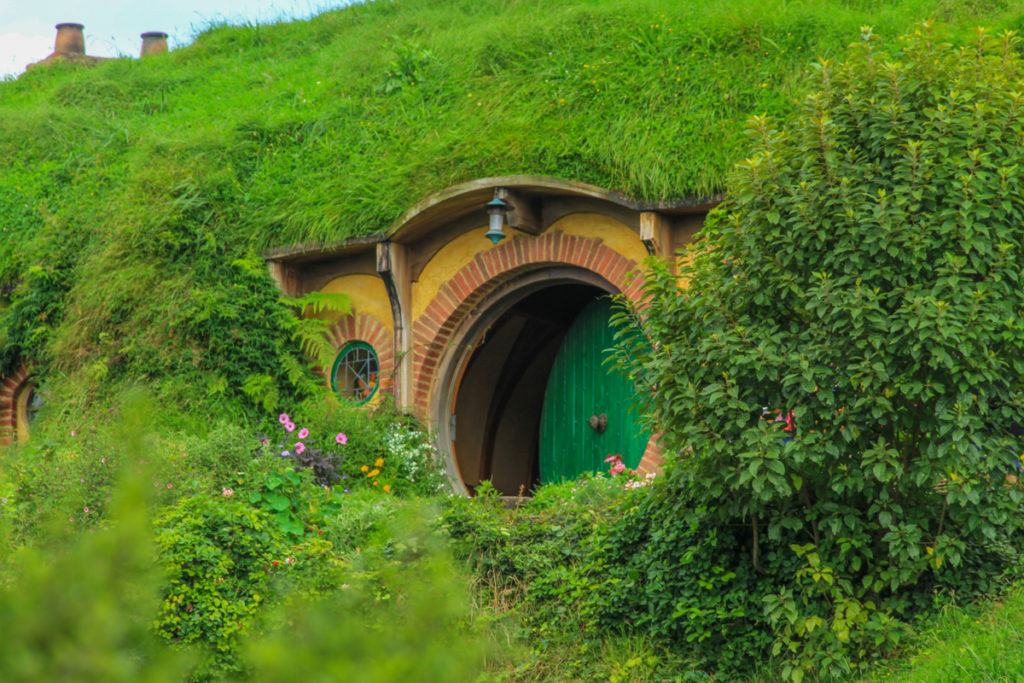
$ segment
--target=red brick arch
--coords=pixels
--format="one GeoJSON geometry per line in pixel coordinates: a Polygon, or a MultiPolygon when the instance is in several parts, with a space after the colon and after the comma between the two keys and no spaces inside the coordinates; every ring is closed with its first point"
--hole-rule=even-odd
{"type": "MultiPolygon", "coordinates": [[[[413,323],[413,373],[412,404],[420,415],[429,415],[429,397],[442,356],[451,343],[458,327],[489,294],[503,284],[522,274],[550,266],[574,266],[598,274],[630,299],[639,303],[642,293],[642,280],[631,276],[639,264],[606,246],[601,239],[567,234],[556,230],[537,237],[516,236],[480,253],[443,285],[423,313],[413,323]]],[[[645,471],[660,470],[661,456],[656,439],[652,439],[639,466],[645,471]]]]}
{"type": "Polygon", "coordinates": [[[640,472],[645,474],[652,473],[661,473],[664,462],[664,454],[659,442],[660,433],[651,435],[641,460],[636,469],[640,472]]]}
{"type": "Polygon", "coordinates": [[[27,364],[22,364],[20,368],[12,374],[2,379],[0,386],[0,445],[11,445],[17,426],[17,407],[15,403],[17,395],[31,377],[31,367],[27,364]]]}
{"type": "MultiPolygon", "coordinates": [[[[328,328],[327,335],[336,349],[340,350],[347,343],[357,341],[365,342],[371,346],[377,354],[381,372],[380,390],[390,392],[393,385],[395,357],[392,332],[376,317],[366,314],[355,314],[341,317],[328,328]]],[[[323,372],[330,387],[330,368],[324,368],[323,372]]]]}

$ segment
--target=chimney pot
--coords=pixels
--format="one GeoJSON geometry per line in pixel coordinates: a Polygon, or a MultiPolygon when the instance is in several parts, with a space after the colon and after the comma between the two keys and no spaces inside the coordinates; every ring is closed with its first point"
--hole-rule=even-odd
{"type": "Polygon", "coordinates": [[[85,45],[83,31],[84,25],[77,23],[61,23],[56,25],[57,33],[54,51],[59,53],[85,55],[85,45]]]}
{"type": "Polygon", "coordinates": [[[140,57],[144,57],[168,52],[167,35],[165,32],[152,31],[141,34],[142,44],[140,57]]]}

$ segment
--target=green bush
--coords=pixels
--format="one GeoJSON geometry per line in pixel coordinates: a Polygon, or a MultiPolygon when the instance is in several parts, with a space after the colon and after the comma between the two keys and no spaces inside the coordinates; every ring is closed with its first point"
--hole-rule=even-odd
{"type": "Polygon", "coordinates": [[[1019,547],[1019,425],[1024,424],[1024,293],[1019,282],[1024,263],[1020,226],[1024,213],[1024,123],[1020,118],[1022,74],[1016,35],[993,38],[980,28],[972,45],[952,47],[928,24],[884,50],[868,28],[846,62],[817,64],[815,90],[785,130],[758,116],[749,125],[753,150],[731,175],[731,199],[713,214],[701,240],[687,252],[678,273],[654,263],[647,279],[651,305],[623,337],[622,364],[628,367],[675,463],[660,518],[682,508],[675,534],[697,522],[740,534],[745,569],[764,576],[755,587],[775,637],[771,652],[787,661],[782,672],[795,681],[810,673],[848,677],[853,666],[901,638],[901,618],[929,604],[928,588],[945,584],[967,592],[986,588],[1019,547]]]}
{"type": "MultiPolygon", "coordinates": [[[[466,599],[466,581],[451,561],[444,538],[428,525],[437,510],[366,490],[348,499],[354,509],[344,511],[348,521],[368,517],[351,538],[362,546],[344,549],[353,559],[345,562],[328,542],[314,533],[290,545],[267,515],[231,494],[185,496],[163,507],[153,522],[148,512],[157,499],[148,475],[130,466],[135,458],[127,458],[119,486],[114,486],[105,526],[86,533],[61,531],[60,520],[35,547],[11,543],[7,503],[0,500],[0,679],[7,681],[74,681],[289,680],[408,680],[422,675],[433,681],[472,681],[481,666],[485,643],[466,599]]],[[[13,487],[0,478],[0,499],[13,487]]],[[[323,489],[298,480],[311,495],[323,489]]]]}
{"type": "MultiPolygon", "coordinates": [[[[278,612],[277,625],[261,640],[251,642],[246,649],[246,660],[251,663],[253,681],[358,681],[380,683],[416,680],[459,683],[476,679],[488,650],[468,604],[466,579],[449,556],[446,539],[432,528],[429,522],[437,512],[432,508],[411,504],[393,508],[389,520],[380,520],[376,541],[362,548],[353,561],[348,581],[330,595],[312,603],[300,599],[278,612]]],[[[394,500],[377,495],[378,501],[394,500]]]]}
{"type": "Polygon", "coordinates": [[[367,487],[402,496],[432,496],[447,489],[440,460],[425,430],[414,417],[398,412],[388,403],[372,408],[357,406],[346,401],[330,398],[307,402],[298,407],[303,419],[284,413],[263,438],[266,455],[284,457],[299,467],[312,467],[317,484],[334,486],[347,492],[367,487]]]}
{"type": "Polygon", "coordinates": [[[199,644],[209,651],[196,676],[201,679],[244,671],[238,653],[240,637],[258,632],[257,620],[264,602],[273,602],[275,592],[272,575],[289,569],[291,552],[273,521],[268,515],[239,500],[225,497],[195,496],[181,499],[156,517],[156,542],[166,576],[167,586],[155,626],[157,633],[170,642],[182,645],[199,644]]]}
{"type": "MultiPolygon", "coordinates": [[[[531,501],[510,511],[486,481],[474,499],[452,496],[445,506],[441,522],[452,539],[455,554],[474,570],[478,608],[491,622],[491,632],[523,645],[505,653],[491,667],[496,680],[518,681],[627,680],[660,680],[653,672],[682,671],[713,661],[725,663],[724,670],[735,671],[728,657],[751,646],[753,627],[727,613],[726,603],[750,603],[741,579],[724,588],[720,585],[722,570],[714,565],[727,543],[708,540],[709,532],[652,533],[652,528],[668,530],[672,521],[650,518],[658,486],[648,481],[634,488],[625,485],[637,481],[627,476],[598,476],[540,487],[531,501]],[[702,614],[672,615],[691,596],[698,594],[707,610],[702,614]],[[654,550],[642,552],[643,540],[655,536],[654,550]],[[714,638],[687,638],[687,634],[707,632],[714,638]],[[672,624],[673,632],[665,633],[664,624],[672,624]],[[656,639],[654,624],[663,627],[656,639]]],[[[694,672],[682,680],[706,680],[704,673],[694,672]]]]}
{"type": "MultiPolygon", "coordinates": [[[[141,477],[127,477],[113,493],[109,517],[117,521],[106,529],[91,529],[91,533],[67,533],[59,522],[50,526],[44,539],[35,546],[18,545],[6,532],[10,518],[0,503],[0,632],[0,680],[43,683],[56,680],[169,683],[183,680],[194,659],[188,650],[172,651],[161,643],[150,627],[159,602],[160,574],[155,561],[147,499],[147,482],[141,477]]],[[[0,480],[0,497],[4,488],[0,480]]]]}
{"type": "Polygon", "coordinates": [[[4,449],[4,468],[12,489],[7,497],[13,536],[19,543],[47,533],[46,521],[56,519],[69,529],[85,530],[107,526],[106,515],[117,473],[126,469],[147,476],[155,499],[169,505],[182,496],[197,494],[219,494],[223,488],[236,486],[260,451],[250,429],[221,420],[203,421],[207,431],[199,435],[181,430],[178,424],[167,425],[156,432],[139,424],[129,430],[121,423],[126,414],[142,410],[148,420],[155,412],[149,398],[138,401],[143,394],[130,391],[111,396],[109,409],[100,403],[76,411],[68,406],[78,400],[58,397],[60,409],[47,410],[33,426],[33,437],[28,443],[4,449]],[[136,443],[137,448],[126,448],[127,443],[136,443]]]}

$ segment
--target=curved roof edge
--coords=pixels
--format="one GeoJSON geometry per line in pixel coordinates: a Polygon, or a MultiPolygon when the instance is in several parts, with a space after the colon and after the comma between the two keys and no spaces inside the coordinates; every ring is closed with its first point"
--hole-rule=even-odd
{"type": "Polygon", "coordinates": [[[680,214],[706,211],[725,199],[725,194],[721,193],[707,197],[690,197],[658,201],[639,201],[613,191],[589,184],[546,176],[526,175],[510,175],[476,179],[455,185],[426,196],[413,205],[384,232],[346,239],[333,244],[313,243],[285,246],[265,251],[264,258],[269,261],[300,262],[367,250],[378,242],[390,240],[400,242],[413,240],[436,228],[475,212],[482,212],[486,203],[492,199],[498,187],[518,194],[536,198],[547,197],[575,198],[606,202],[619,207],[638,212],[651,211],[673,214],[680,214]]]}
{"type": "Polygon", "coordinates": [[[585,183],[544,176],[528,175],[511,175],[477,179],[452,186],[427,196],[412,206],[385,231],[386,238],[399,241],[408,235],[418,234],[482,208],[493,196],[495,189],[503,188],[537,196],[556,196],[584,198],[607,202],[635,211],[657,211],[669,213],[685,213],[707,210],[724,200],[724,192],[708,197],[690,197],[652,202],[636,200],[616,192],[585,183]]]}

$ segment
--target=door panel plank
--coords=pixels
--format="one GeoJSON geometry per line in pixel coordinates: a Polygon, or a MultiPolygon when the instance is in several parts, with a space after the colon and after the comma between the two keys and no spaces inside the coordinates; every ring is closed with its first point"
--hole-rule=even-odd
{"type": "Polygon", "coordinates": [[[600,471],[608,469],[603,460],[609,455],[620,454],[626,467],[635,468],[639,463],[650,435],[640,428],[636,416],[629,410],[633,395],[630,383],[603,363],[607,352],[614,344],[613,332],[609,325],[611,302],[608,297],[601,297],[586,306],[573,322],[557,355],[547,383],[541,420],[539,458],[541,482],[549,482],[573,478],[585,471],[600,471]],[[601,434],[590,428],[589,417],[603,414],[608,416],[607,429],[601,434]]]}

